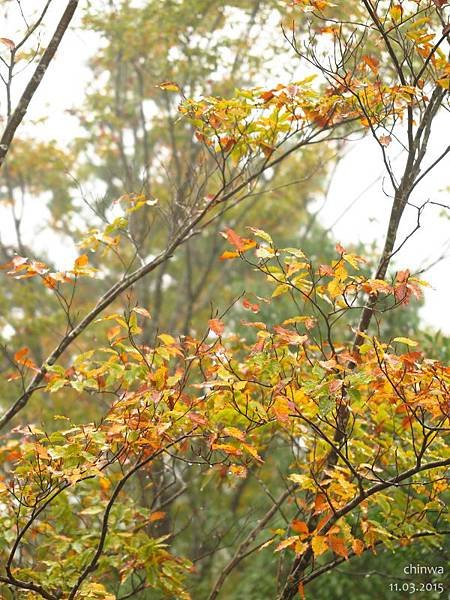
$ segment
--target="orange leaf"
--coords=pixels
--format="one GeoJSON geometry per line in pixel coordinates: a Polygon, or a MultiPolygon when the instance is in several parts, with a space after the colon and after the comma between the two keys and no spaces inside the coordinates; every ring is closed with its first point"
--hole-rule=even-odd
{"type": "Polygon", "coordinates": [[[314,503],[315,513],[313,514],[318,514],[324,511],[329,506],[327,501],[325,495],[321,494],[318,494],[315,499],[315,505],[314,503]]]}
{"type": "Polygon", "coordinates": [[[17,362],[22,363],[24,358],[29,352],[29,348],[28,347],[24,347],[20,349],[14,354],[14,360],[17,362]]]}
{"type": "Polygon", "coordinates": [[[306,522],[294,519],[292,522],[291,527],[292,529],[295,533],[308,535],[309,533],[308,524],[307,526],[306,522]]]}
{"type": "Polygon", "coordinates": [[[344,541],[342,538],[333,535],[329,535],[328,540],[330,547],[334,553],[347,559],[348,557],[348,552],[345,546],[344,541]]]}
{"type": "Polygon", "coordinates": [[[239,253],[238,252],[230,251],[224,251],[220,257],[221,260],[225,260],[232,259],[239,257],[239,253]]]}
{"type": "Polygon", "coordinates": [[[352,548],[354,553],[358,556],[362,554],[364,552],[365,546],[363,541],[355,538],[352,543],[352,548]]]}
{"type": "Polygon", "coordinates": [[[362,58],[363,62],[370,68],[375,75],[379,73],[378,72],[379,61],[376,57],[368,55],[363,55],[362,58]]]}
{"type": "Polygon", "coordinates": [[[302,600],[305,600],[305,597],[304,586],[302,582],[301,581],[298,585],[298,592],[302,600]]]}
{"type": "Polygon", "coordinates": [[[87,265],[89,261],[88,256],[84,254],[80,256],[75,260],[75,268],[81,268],[87,265]]]}
{"type": "Polygon", "coordinates": [[[245,247],[245,244],[244,239],[239,236],[235,231],[230,228],[227,228],[225,232],[225,236],[231,245],[235,247],[238,251],[242,251],[245,247]]]}
{"type": "Polygon", "coordinates": [[[160,520],[162,520],[166,515],[167,514],[163,511],[156,511],[150,515],[149,521],[150,523],[153,522],[160,520]]]}
{"type": "Polygon", "coordinates": [[[217,319],[210,319],[208,322],[209,327],[217,336],[221,336],[223,333],[225,325],[224,324],[221,320],[217,319]]]}

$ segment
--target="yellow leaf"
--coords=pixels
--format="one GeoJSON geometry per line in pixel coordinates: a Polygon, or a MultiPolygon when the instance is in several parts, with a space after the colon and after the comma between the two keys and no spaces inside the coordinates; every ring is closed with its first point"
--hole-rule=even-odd
{"type": "Polygon", "coordinates": [[[290,287],[289,285],[285,284],[281,284],[277,286],[272,294],[273,299],[274,298],[279,296],[289,291],[290,287]]]}
{"type": "Polygon", "coordinates": [[[442,78],[436,80],[436,83],[441,87],[448,90],[450,89],[450,79],[448,78],[442,78]]]}
{"type": "Polygon", "coordinates": [[[242,445],[247,452],[253,457],[260,462],[263,463],[264,461],[258,453],[256,449],[252,446],[244,443],[242,445]]]}
{"type": "Polygon", "coordinates": [[[225,427],[223,431],[224,435],[228,436],[233,437],[242,441],[245,439],[245,433],[242,431],[234,427],[225,427]]]}
{"type": "Polygon", "coordinates": [[[392,340],[395,342],[402,343],[408,346],[414,347],[418,345],[418,342],[417,342],[405,337],[397,337],[392,340]]]}
{"type": "Polygon", "coordinates": [[[175,345],[176,343],[176,341],[171,335],[167,334],[161,334],[157,336],[163,343],[164,345],[168,346],[175,345]]]}
{"type": "Polygon", "coordinates": [[[304,483],[309,482],[309,478],[307,475],[299,474],[292,474],[288,476],[288,480],[292,481],[300,486],[302,486],[304,483]]]}
{"type": "Polygon", "coordinates": [[[294,549],[296,554],[299,555],[303,554],[307,549],[308,547],[308,543],[301,541],[297,541],[294,549]]]}
{"type": "Polygon", "coordinates": [[[343,287],[340,282],[339,279],[336,278],[329,282],[329,283],[327,287],[329,293],[332,298],[334,298],[340,295],[343,289],[343,287]]]}
{"type": "Polygon", "coordinates": [[[326,537],[318,535],[313,537],[311,542],[312,548],[314,555],[316,558],[320,556],[325,553],[328,549],[328,542],[326,537]]]}
{"type": "Polygon", "coordinates": [[[170,81],[166,81],[161,83],[156,86],[157,87],[163,90],[171,92],[180,92],[180,88],[178,84],[174,82],[170,81]]]}
{"type": "Polygon", "coordinates": [[[278,552],[291,546],[295,544],[299,540],[298,536],[291,536],[284,540],[279,544],[275,550],[275,552],[278,552]]]}
{"type": "Polygon", "coordinates": [[[403,9],[401,5],[393,5],[390,9],[389,13],[393,21],[397,22],[401,22],[402,19],[403,9]]]}

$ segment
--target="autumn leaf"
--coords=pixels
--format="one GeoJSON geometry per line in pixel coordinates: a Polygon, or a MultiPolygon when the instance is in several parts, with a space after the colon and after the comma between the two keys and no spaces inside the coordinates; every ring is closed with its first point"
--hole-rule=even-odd
{"type": "Polygon", "coordinates": [[[391,144],[392,140],[391,136],[387,135],[381,135],[378,139],[381,145],[385,147],[389,146],[391,144]]]}
{"type": "Polygon", "coordinates": [[[348,557],[348,553],[343,539],[334,535],[328,535],[328,542],[330,547],[334,553],[347,559],[348,557]]]}
{"type": "Polygon", "coordinates": [[[276,326],[272,329],[276,332],[280,339],[286,342],[291,345],[301,345],[305,343],[308,339],[308,335],[301,335],[294,331],[286,329],[280,326],[276,326]]]}
{"type": "Polygon", "coordinates": [[[166,514],[164,511],[156,511],[152,513],[149,518],[149,522],[152,523],[156,521],[161,520],[165,518],[166,514]]]}
{"type": "Polygon", "coordinates": [[[414,347],[418,345],[418,342],[417,342],[405,337],[397,337],[393,339],[393,343],[394,342],[402,343],[408,346],[414,347]]]}
{"type": "Polygon", "coordinates": [[[78,269],[85,267],[88,264],[89,260],[87,255],[85,254],[83,254],[76,259],[74,265],[75,263],[75,268],[78,269]]]}
{"type": "Polygon", "coordinates": [[[306,522],[295,519],[294,519],[291,524],[291,528],[295,533],[300,534],[308,535],[309,533],[308,524],[307,526],[306,522]]]}
{"type": "Polygon", "coordinates": [[[243,307],[248,310],[250,310],[254,313],[258,313],[260,308],[258,304],[256,303],[251,303],[248,299],[244,299],[242,303],[243,307]]]}
{"type": "Polygon", "coordinates": [[[378,73],[379,61],[376,57],[366,54],[362,56],[362,59],[366,65],[370,68],[375,75],[379,74],[378,73]]]}
{"type": "Polygon", "coordinates": [[[14,50],[16,46],[14,42],[11,39],[3,37],[0,37],[0,43],[4,45],[10,49],[12,51],[14,50]]]}
{"type": "Polygon", "coordinates": [[[291,536],[282,541],[276,548],[273,552],[279,552],[289,547],[293,546],[296,542],[300,541],[298,536],[291,536]]]}
{"type": "Polygon", "coordinates": [[[234,427],[225,427],[223,431],[224,435],[228,436],[233,437],[242,441],[245,440],[245,432],[242,431],[234,427]]]}
{"type": "Polygon", "coordinates": [[[317,535],[312,538],[311,542],[311,546],[315,557],[319,557],[327,551],[329,546],[326,536],[317,535]]]}
{"type": "Polygon", "coordinates": [[[302,600],[305,600],[306,596],[305,595],[304,586],[303,582],[299,582],[298,587],[298,591],[299,595],[302,600]]]}
{"type": "Polygon", "coordinates": [[[211,331],[213,331],[216,335],[220,337],[223,333],[225,326],[225,324],[220,320],[216,318],[208,320],[208,325],[211,331]]]}
{"type": "Polygon", "coordinates": [[[398,22],[402,20],[403,10],[402,6],[400,4],[396,4],[391,7],[389,11],[391,17],[394,22],[398,22]]]}
{"type": "Polygon", "coordinates": [[[132,311],[148,319],[151,319],[151,315],[150,315],[149,311],[144,308],[140,307],[134,307],[132,311]]]}
{"type": "Polygon", "coordinates": [[[360,555],[364,552],[365,546],[363,541],[359,539],[355,538],[352,542],[352,549],[355,554],[355,555],[359,556],[360,555]]]}
{"type": "Polygon", "coordinates": [[[175,82],[171,81],[167,81],[161,83],[156,86],[157,87],[165,91],[172,92],[180,92],[180,86],[175,82]]]}
{"type": "Polygon", "coordinates": [[[176,344],[176,341],[174,337],[168,334],[159,334],[158,337],[162,342],[163,344],[167,346],[171,346],[176,344]]]}
{"type": "Polygon", "coordinates": [[[227,260],[237,258],[239,257],[239,252],[229,251],[224,251],[220,257],[221,260],[227,260]]]}

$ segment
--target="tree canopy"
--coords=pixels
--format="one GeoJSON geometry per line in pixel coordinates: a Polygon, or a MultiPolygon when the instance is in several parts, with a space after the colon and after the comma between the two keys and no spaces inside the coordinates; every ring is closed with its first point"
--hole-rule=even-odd
{"type": "Polygon", "coordinates": [[[448,6],[445,0],[330,2],[326,0],[178,0],[41,1],[31,8],[16,0],[0,1],[7,29],[0,31],[1,120],[0,202],[7,226],[0,226],[1,281],[0,300],[0,595],[6,599],[214,599],[375,598],[412,594],[420,598],[440,598],[445,591],[448,552],[450,348],[444,333],[425,327],[418,311],[428,287],[425,274],[395,261],[423,224],[423,215],[450,207],[422,191],[436,168],[449,158],[447,139],[437,155],[430,153],[430,137],[447,117],[450,82],[448,6]],[[378,194],[389,199],[386,232],[379,244],[333,240],[319,214],[346,150],[367,135],[377,144],[383,176],[378,194]],[[71,143],[40,137],[26,113],[37,97],[58,93],[47,85],[46,74],[71,48],[64,45],[70,27],[96,43],[88,64],[90,79],[81,104],[67,108],[67,128],[74,128],[71,143]],[[416,226],[404,237],[399,230],[406,210],[415,210],[416,226]],[[387,572],[389,564],[397,567],[390,580],[373,583],[360,574],[387,572]],[[435,571],[404,571],[407,564],[432,566],[435,571]],[[37,227],[46,240],[45,249],[36,242],[37,227]]]}

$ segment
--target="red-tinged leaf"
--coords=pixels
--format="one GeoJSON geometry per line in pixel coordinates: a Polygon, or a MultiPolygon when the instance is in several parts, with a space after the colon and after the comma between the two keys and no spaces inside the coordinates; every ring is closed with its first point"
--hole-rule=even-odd
{"type": "Polygon", "coordinates": [[[300,534],[309,535],[309,531],[308,526],[306,522],[295,519],[294,519],[291,524],[291,528],[295,533],[300,534]]]}
{"type": "Polygon", "coordinates": [[[192,422],[201,425],[206,425],[208,422],[206,418],[204,416],[194,412],[188,412],[187,416],[192,422]]]}
{"type": "Polygon", "coordinates": [[[410,272],[407,268],[406,270],[400,271],[397,272],[396,277],[396,282],[400,283],[404,283],[409,279],[410,275],[410,272]]]}
{"type": "Polygon", "coordinates": [[[333,268],[329,265],[325,264],[321,264],[319,267],[319,275],[322,276],[329,276],[334,277],[334,272],[333,268]]]}
{"type": "Polygon", "coordinates": [[[279,552],[289,547],[294,545],[299,539],[299,537],[297,536],[291,536],[281,542],[276,548],[274,552],[279,552]]]}
{"type": "Polygon", "coordinates": [[[230,228],[227,228],[225,232],[225,236],[229,243],[233,246],[239,251],[243,251],[245,247],[245,244],[244,239],[239,236],[235,231],[230,228]]]}
{"type": "Polygon", "coordinates": [[[260,96],[264,102],[269,102],[273,97],[274,99],[274,93],[271,91],[265,91],[260,94],[260,96]]]}
{"type": "Polygon", "coordinates": [[[242,304],[245,309],[250,310],[254,313],[258,313],[260,308],[258,303],[251,303],[248,299],[244,299],[242,303],[242,304]]]}
{"type": "Polygon", "coordinates": [[[88,264],[89,260],[87,255],[85,254],[84,254],[80,256],[75,260],[75,268],[77,269],[85,267],[88,264]]]}
{"type": "Polygon", "coordinates": [[[439,8],[441,8],[447,4],[448,4],[448,0],[433,0],[434,4],[439,8]]]}
{"type": "Polygon", "coordinates": [[[221,320],[217,319],[210,319],[208,322],[209,327],[216,335],[220,337],[223,333],[225,326],[225,325],[221,320]]]}
{"type": "Polygon", "coordinates": [[[222,152],[227,152],[231,150],[234,146],[236,143],[236,138],[232,137],[225,136],[220,139],[220,144],[222,152]]]}
{"type": "Polygon", "coordinates": [[[333,552],[338,555],[348,559],[348,552],[343,539],[339,537],[333,535],[329,535],[328,538],[329,545],[333,552]]]}
{"type": "Polygon", "coordinates": [[[289,344],[294,345],[300,345],[305,343],[308,339],[308,335],[301,335],[294,331],[286,329],[280,326],[275,326],[273,329],[278,335],[281,339],[289,344]]]}
{"type": "Polygon", "coordinates": [[[390,145],[392,141],[392,140],[391,136],[387,135],[381,135],[378,139],[379,143],[383,146],[386,147],[390,145]]]}
{"type": "Polygon", "coordinates": [[[338,254],[342,255],[346,253],[346,251],[344,247],[339,243],[337,243],[335,247],[338,254]]]}
{"type": "Polygon", "coordinates": [[[328,388],[330,392],[331,393],[335,393],[341,389],[343,385],[343,381],[340,379],[334,379],[336,380],[332,380],[328,385],[328,388]]]}
{"type": "Polygon", "coordinates": [[[10,49],[11,51],[15,49],[16,45],[15,44],[11,39],[3,37],[0,37],[0,43],[4,45],[10,49]]]}

